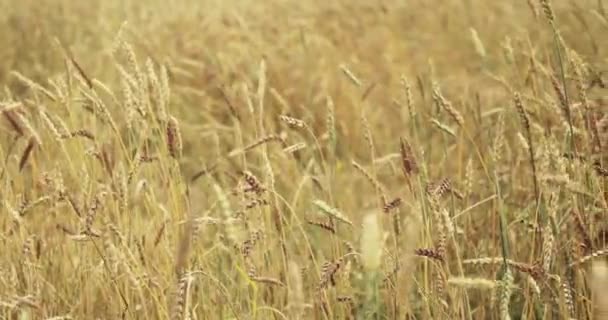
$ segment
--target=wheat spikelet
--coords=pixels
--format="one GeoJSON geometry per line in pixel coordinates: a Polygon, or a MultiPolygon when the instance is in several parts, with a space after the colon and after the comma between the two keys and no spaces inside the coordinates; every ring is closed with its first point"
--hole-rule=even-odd
{"type": "Polygon", "coordinates": [[[499,316],[501,320],[507,320],[511,319],[509,309],[510,302],[510,298],[512,293],[512,287],[514,278],[510,270],[510,268],[506,267],[503,275],[500,281],[498,291],[498,302],[499,316]]]}
{"type": "Polygon", "coordinates": [[[253,279],[257,277],[257,269],[250,259],[245,259],[245,265],[247,269],[247,274],[250,279],[253,279]]]}
{"type": "Polygon", "coordinates": [[[408,177],[412,174],[417,174],[419,171],[418,166],[416,161],[410,144],[404,138],[400,138],[400,150],[402,165],[403,172],[406,177],[408,177]]]}
{"type": "Polygon", "coordinates": [[[332,224],[331,219],[327,222],[319,221],[307,220],[307,223],[311,225],[313,225],[330,232],[334,234],[336,233],[336,230],[334,225],[332,224]]]}
{"type": "Polygon", "coordinates": [[[121,172],[119,183],[119,194],[120,202],[119,207],[121,212],[126,213],[127,209],[129,206],[129,194],[128,188],[129,182],[128,177],[123,173],[125,172],[121,172]]]}
{"type": "Polygon", "coordinates": [[[375,144],[374,144],[372,132],[370,124],[368,119],[364,112],[362,112],[361,115],[361,121],[363,128],[363,132],[364,138],[368,145],[369,150],[373,160],[375,156],[375,144]]]}
{"type": "Polygon", "coordinates": [[[93,224],[99,210],[102,205],[101,198],[103,198],[105,194],[102,192],[94,196],[90,203],[88,207],[87,213],[85,217],[84,230],[85,235],[96,235],[97,233],[93,231],[93,224]]]}
{"type": "Polygon", "coordinates": [[[22,125],[25,127],[31,136],[31,137],[35,139],[35,143],[38,145],[42,146],[42,141],[39,134],[38,133],[34,128],[28,119],[21,113],[17,112],[17,116],[22,125]]]}
{"type": "Polygon", "coordinates": [[[448,126],[442,123],[438,120],[434,118],[431,118],[430,122],[432,123],[434,127],[447,134],[453,137],[456,137],[456,134],[454,130],[448,126]]]}
{"type": "Polygon", "coordinates": [[[453,191],[451,180],[448,178],[443,178],[443,179],[439,181],[436,183],[431,183],[427,185],[426,190],[427,194],[432,197],[436,199],[440,199],[443,196],[449,192],[453,191]]]}
{"type": "Polygon", "coordinates": [[[13,111],[6,108],[7,109],[2,109],[2,113],[9,123],[12,128],[18,135],[20,137],[25,135],[24,131],[20,124],[18,122],[16,118],[13,114],[13,111]]]}
{"type": "Polygon", "coordinates": [[[530,130],[530,121],[527,113],[523,105],[520,94],[516,92],[514,95],[514,100],[516,109],[520,117],[520,119],[525,129],[528,131],[530,130]]]}
{"type": "Polygon", "coordinates": [[[482,42],[476,29],[471,27],[469,30],[471,36],[471,40],[474,46],[476,52],[481,58],[485,58],[486,56],[486,52],[485,47],[482,42]]]}
{"type": "Polygon", "coordinates": [[[446,277],[443,272],[442,268],[436,268],[434,273],[433,292],[435,300],[439,303],[439,307],[442,313],[446,313],[448,308],[446,300],[446,294],[445,296],[446,290],[446,283],[447,285],[446,277]]]}
{"type": "Polygon", "coordinates": [[[543,231],[542,262],[542,266],[543,270],[547,273],[549,272],[553,255],[554,245],[554,236],[551,228],[548,224],[543,231]]]}
{"type": "Polygon", "coordinates": [[[66,47],[64,47],[68,56],[68,59],[70,62],[75,68],[77,72],[77,73],[85,84],[89,89],[93,89],[93,82],[92,82],[90,77],[89,77],[81,66],[77,61],[70,49],[66,47]]]}
{"type": "MultiPolygon", "coordinates": [[[[481,266],[486,265],[498,265],[503,263],[504,261],[502,257],[485,257],[483,258],[466,259],[461,262],[464,264],[468,264],[481,266]]],[[[507,264],[511,265],[511,266],[516,263],[515,261],[508,259],[506,260],[507,264]]]]}
{"type": "MultiPolygon", "coordinates": [[[[133,123],[135,115],[139,110],[137,106],[138,103],[132,90],[130,85],[127,80],[123,77],[121,82],[122,86],[122,92],[124,101],[125,109],[127,113],[127,119],[126,123],[128,128],[131,129],[133,128],[133,123]]],[[[139,114],[144,116],[141,113],[139,114]]]]}
{"type": "Polygon", "coordinates": [[[328,204],[322,200],[314,200],[313,203],[319,210],[327,215],[332,218],[334,218],[342,222],[352,226],[353,224],[344,214],[337,209],[332,207],[328,204]]]}
{"type": "Polygon", "coordinates": [[[280,280],[273,278],[261,276],[258,276],[251,279],[256,282],[261,283],[279,286],[283,287],[285,286],[280,280]]]}
{"type": "Polygon", "coordinates": [[[440,261],[443,261],[444,257],[436,249],[432,248],[419,248],[415,250],[415,255],[429,258],[440,261]]]}
{"type": "Polygon", "coordinates": [[[238,248],[241,254],[244,258],[249,258],[250,255],[255,245],[261,237],[262,235],[261,231],[258,230],[251,233],[249,239],[246,240],[242,243],[241,244],[239,248],[238,248]]]}
{"type": "Polygon", "coordinates": [[[41,117],[44,121],[48,128],[53,134],[58,142],[59,142],[66,136],[70,134],[65,130],[60,131],[50,118],[46,112],[42,111],[41,110],[40,115],[41,117]]]}
{"type": "Polygon", "coordinates": [[[349,80],[358,87],[362,87],[362,83],[358,78],[348,67],[344,65],[340,65],[340,68],[344,75],[346,75],[349,80]]]}
{"type": "Polygon", "coordinates": [[[130,184],[133,180],[139,170],[140,167],[143,161],[142,162],[142,157],[138,155],[136,155],[133,161],[129,171],[127,175],[127,184],[130,184]]]}
{"type": "Polygon", "coordinates": [[[568,108],[568,105],[566,97],[564,91],[559,83],[558,79],[553,75],[550,76],[552,86],[556,94],[561,105],[562,109],[568,108]]]}
{"type": "MultiPolygon", "coordinates": [[[[491,151],[491,157],[495,163],[500,163],[505,143],[504,134],[505,129],[504,128],[504,116],[502,113],[497,120],[495,137],[491,151]]],[[[525,150],[528,151],[528,149],[525,150]]]]}
{"type": "Polygon", "coordinates": [[[192,276],[188,273],[186,273],[179,278],[174,296],[174,300],[171,309],[171,314],[170,319],[175,320],[182,320],[187,319],[187,315],[189,306],[189,294],[192,281],[192,276]]]}
{"type": "Polygon", "coordinates": [[[433,98],[436,104],[446,111],[450,116],[460,127],[464,127],[464,119],[460,112],[455,109],[451,102],[447,101],[442,95],[437,84],[433,88],[433,98]]]}
{"type": "Polygon", "coordinates": [[[395,198],[389,202],[385,203],[383,207],[383,211],[386,213],[390,213],[393,210],[399,207],[402,203],[402,199],[400,198],[395,198]]]}
{"type": "Polygon", "coordinates": [[[118,240],[118,244],[121,244],[126,246],[128,244],[125,236],[124,235],[116,225],[112,223],[107,223],[106,226],[107,229],[110,233],[115,235],[115,236],[118,240]]]}
{"type": "Polygon", "coordinates": [[[233,153],[229,154],[232,156],[241,153],[247,152],[257,147],[270,142],[275,142],[273,141],[279,142],[283,145],[285,145],[285,140],[280,136],[274,134],[270,134],[255,141],[241,149],[238,153],[233,153]]]}
{"type": "Polygon", "coordinates": [[[243,174],[245,180],[248,186],[244,191],[247,192],[251,192],[259,196],[263,194],[266,190],[255,175],[248,171],[244,171],[243,174]]]}
{"type": "Polygon", "coordinates": [[[170,115],[167,125],[166,131],[167,147],[169,151],[170,156],[177,160],[181,156],[183,144],[182,142],[182,138],[177,119],[171,116],[170,115]]]}
{"type": "Polygon", "coordinates": [[[563,281],[561,284],[561,291],[563,295],[564,302],[567,308],[570,317],[574,317],[574,303],[572,294],[572,290],[568,282],[569,281],[563,281]]]}
{"type": "Polygon", "coordinates": [[[299,119],[289,116],[285,115],[281,115],[280,117],[279,115],[279,119],[288,126],[293,129],[302,129],[306,127],[306,123],[303,121],[299,119]]]}
{"type": "Polygon", "coordinates": [[[555,18],[552,6],[550,0],[540,0],[541,7],[548,21],[553,24],[555,20],[555,18]]]}
{"type": "Polygon", "coordinates": [[[251,200],[245,204],[245,209],[248,210],[258,207],[265,206],[269,205],[268,201],[264,199],[253,199],[251,200]]]}
{"type": "Polygon", "coordinates": [[[317,291],[320,291],[326,288],[330,285],[335,286],[336,282],[335,280],[335,276],[341,267],[343,262],[342,257],[334,262],[330,261],[325,262],[322,266],[321,273],[321,277],[319,283],[317,287],[317,291]]]}
{"type": "Polygon", "coordinates": [[[29,140],[27,145],[22,154],[19,161],[19,171],[22,171],[31,155],[34,148],[37,144],[37,140],[36,138],[32,136],[29,140]]]}
{"type": "Polygon", "coordinates": [[[285,147],[283,150],[283,152],[288,153],[294,153],[307,147],[306,143],[304,142],[299,142],[301,143],[297,143],[290,146],[285,147]]]}
{"type": "Polygon", "coordinates": [[[472,194],[474,185],[475,183],[475,179],[472,159],[469,159],[465,168],[464,190],[466,198],[472,194]]]}
{"type": "Polygon", "coordinates": [[[416,115],[415,110],[414,101],[411,89],[411,86],[409,82],[406,77],[402,76],[401,79],[401,84],[403,85],[405,92],[406,105],[407,107],[410,120],[414,119],[416,115]]]}
{"type": "Polygon", "coordinates": [[[331,97],[327,95],[326,104],[327,110],[326,125],[329,141],[329,145],[333,153],[335,153],[335,149],[337,144],[337,138],[335,112],[335,106],[333,101],[331,97]]]}
{"type": "Polygon", "coordinates": [[[150,98],[153,105],[156,109],[156,111],[159,111],[162,98],[161,94],[160,81],[156,71],[155,70],[155,66],[153,61],[149,57],[145,64],[147,75],[148,85],[150,89],[151,94],[150,98]]]}

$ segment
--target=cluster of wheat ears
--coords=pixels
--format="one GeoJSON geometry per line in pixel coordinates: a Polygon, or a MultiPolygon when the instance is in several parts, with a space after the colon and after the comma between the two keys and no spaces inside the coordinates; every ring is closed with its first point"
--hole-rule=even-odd
{"type": "MultiPolygon", "coordinates": [[[[485,80],[461,85],[473,77],[457,73],[445,76],[433,62],[410,74],[382,65],[403,60],[355,46],[351,49],[382,61],[357,69],[358,58],[335,64],[328,49],[351,45],[342,35],[356,36],[359,24],[371,28],[384,23],[371,36],[389,37],[405,16],[389,5],[342,3],[343,7],[313,10],[322,3],[311,0],[307,18],[317,15],[343,23],[340,31],[319,21],[321,28],[284,35],[273,27],[253,28],[238,15],[218,18],[218,34],[230,40],[210,48],[230,52],[236,42],[255,47],[274,40],[244,40],[257,32],[275,32],[277,44],[248,66],[233,55],[209,57],[177,38],[170,44],[189,58],[164,57],[137,41],[137,29],[123,23],[106,54],[110,65],[97,68],[63,41],[52,37],[53,59],[63,63],[49,79],[29,76],[27,68],[0,75],[5,89],[0,100],[0,244],[0,319],[608,319],[608,80],[601,70],[608,52],[606,39],[590,36],[596,54],[579,53],[579,39],[567,31],[568,12],[582,12],[576,19],[607,33],[608,16],[588,0],[577,9],[554,6],[547,0],[520,3],[540,33],[537,44],[509,38],[493,41],[478,28],[470,28],[466,45],[473,68],[485,80]]],[[[465,12],[508,10],[497,3],[446,1],[445,6],[465,6],[465,12]]],[[[443,21],[445,37],[456,36],[450,27],[463,21],[446,14],[443,21]]],[[[398,44],[366,42],[399,53],[398,44]]],[[[412,7],[424,13],[425,2],[412,1],[412,7]]]]}

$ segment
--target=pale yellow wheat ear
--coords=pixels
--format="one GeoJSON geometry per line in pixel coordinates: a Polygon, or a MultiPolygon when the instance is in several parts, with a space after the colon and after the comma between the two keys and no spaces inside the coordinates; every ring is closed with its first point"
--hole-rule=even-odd
{"type": "Polygon", "coordinates": [[[502,320],[511,320],[510,311],[510,304],[511,296],[513,291],[512,289],[514,278],[512,273],[510,267],[506,267],[502,277],[499,283],[497,302],[498,304],[499,318],[502,320]]]}
{"type": "Polygon", "coordinates": [[[471,39],[473,43],[476,52],[481,58],[485,58],[486,56],[486,50],[484,45],[478,34],[477,30],[474,28],[470,28],[471,39]]]}
{"type": "Polygon", "coordinates": [[[448,285],[468,289],[485,289],[494,290],[499,286],[499,282],[495,280],[491,280],[483,278],[478,278],[456,277],[452,277],[448,279],[448,285]]]}
{"type": "Polygon", "coordinates": [[[332,218],[334,218],[341,222],[345,223],[352,226],[353,224],[352,222],[346,215],[336,208],[332,207],[324,201],[322,200],[314,200],[313,203],[315,207],[319,209],[319,211],[327,215],[332,218]]]}
{"type": "Polygon", "coordinates": [[[374,212],[365,216],[363,220],[361,243],[361,260],[365,269],[370,272],[376,272],[380,266],[382,259],[383,248],[384,248],[381,228],[379,224],[377,215],[374,212]]]}

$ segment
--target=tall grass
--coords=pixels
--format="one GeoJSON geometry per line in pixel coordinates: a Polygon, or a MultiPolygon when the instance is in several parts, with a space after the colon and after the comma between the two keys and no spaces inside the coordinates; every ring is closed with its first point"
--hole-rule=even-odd
{"type": "Polygon", "coordinates": [[[111,0],[93,3],[66,0],[0,2],[0,59],[0,204],[0,319],[604,319],[606,315],[606,261],[608,254],[608,158],[608,108],[607,19],[601,1],[530,1],[523,3],[474,0],[421,1],[181,1],[170,5],[161,1],[111,0]]]}

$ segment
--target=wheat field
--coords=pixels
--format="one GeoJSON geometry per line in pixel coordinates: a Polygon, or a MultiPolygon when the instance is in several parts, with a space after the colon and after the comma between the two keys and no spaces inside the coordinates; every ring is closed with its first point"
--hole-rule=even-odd
{"type": "Polygon", "coordinates": [[[604,0],[332,0],[210,0],[150,1],[0,0],[0,266],[0,319],[608,319],[608,14],[604,0]]]}

